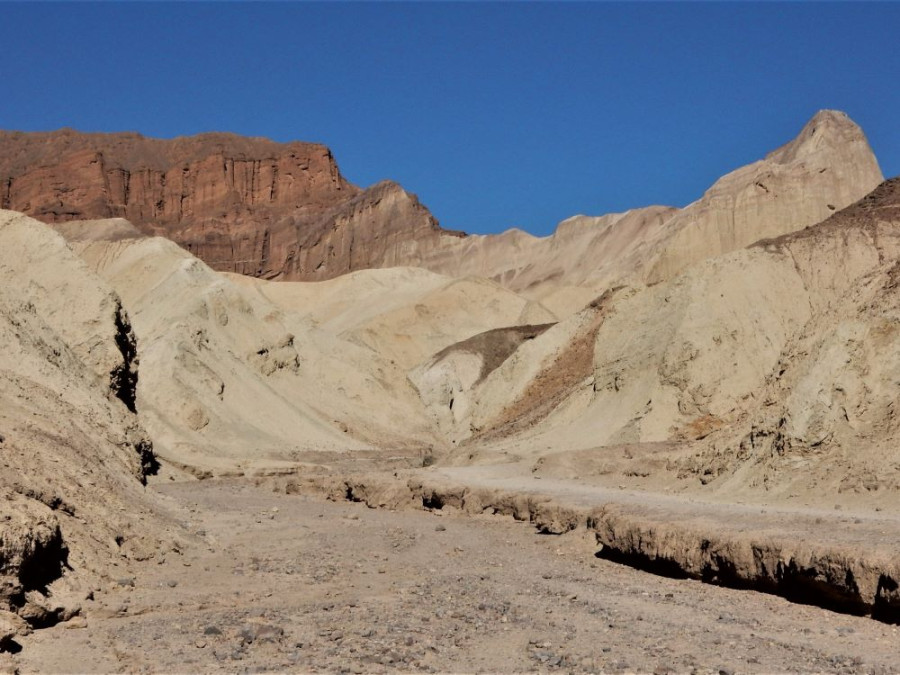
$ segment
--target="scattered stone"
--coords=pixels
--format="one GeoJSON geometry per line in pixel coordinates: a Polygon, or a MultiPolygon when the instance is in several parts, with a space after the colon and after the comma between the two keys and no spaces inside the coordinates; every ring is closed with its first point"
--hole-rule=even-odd
{"type": "Polygon", "coordinates": [[[277,642],[284,636],[284,630],[280,627],[265,623],[250,623],[243,626],[238,634],[244,644],[251,643],[256,643],[277,642]]]}
{"type": "Polygon", "coordinates": [[[4,649],[4,645],[8,645],[16,636],[29,634],[30,630],[28,624],[19,616],[11,612],[0,610],[0,652],[4,649]]]}

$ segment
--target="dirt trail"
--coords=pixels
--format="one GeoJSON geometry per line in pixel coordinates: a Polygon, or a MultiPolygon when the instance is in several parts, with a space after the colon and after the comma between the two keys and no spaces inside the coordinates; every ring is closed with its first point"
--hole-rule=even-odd
{"type": "Polygon", "coordinates": [[[540,536],[530,525],[499,516],[466,516],[447,507],[443,512],[373,510],[359,503],[325,501],[314,497],[278,494],[243,482],[206,481],[163,485],[159,489],[203,544],[168,553],[163,563],[146,562],[134,577],[104,581],[85,604],[85,617],[23,638],[24,650],[15,657],[22,672],[258,671],[341,672],[523,672],[527,671],[614,672],[896,672],[898,628],[863,618],[841,615],[766,595],[653,576],[594,556],[595,540],[581,529],[559,536],[540,536]]]}

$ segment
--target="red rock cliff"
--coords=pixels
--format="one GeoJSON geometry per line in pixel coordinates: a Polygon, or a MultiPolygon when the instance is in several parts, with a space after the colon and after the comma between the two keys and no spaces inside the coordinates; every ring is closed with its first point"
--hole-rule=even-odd
{"type": "Polygon", "coordinates": [[[399,249],[433,248],[445,233],[424,206],[395,183],[382,183],[364,191],[344,180],[328,147],[298,142],[283,144],[264,139],[217,133],[168,140],[150,139],[134,133],[90,134],[64,130],[44,133],[0,132],[0,207],[20,211],[47,222],[124,216],[145,232],[171,238],[216,269],[270,278],[324,280],[357,269],[385,266],[400,258],[399,249]]]}

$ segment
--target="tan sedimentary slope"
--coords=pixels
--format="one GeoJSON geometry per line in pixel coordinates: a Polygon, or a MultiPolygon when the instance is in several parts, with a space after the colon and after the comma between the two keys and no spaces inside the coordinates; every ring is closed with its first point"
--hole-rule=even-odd
{"type": "Polygon", "coordinates": [[[785,346],[760,395],[762,402],[741,423],[710,436],[696,455],[681,466],[693,472],[703,465],[704,479],[733,491],[748,487],[790,490],[798,484],[812,484],[825,495],[877,495],[900,490],[900,455],[897,451],[900,422],[895,409],[900,370],[900,179],[888,180],[865,199],[817,227],[758,245],[769,255],[788,255],[807,289],[812,316],[785,346]]]}
{"type": "Polygon", "coordinates": [[[498,235],[474,235],[456,240],[444,239],[440,247],[422,257],[416,264],[452,276],[478,276],[492,279],[511,289],[545,301],[552,310],[559,308],[561,313],[570,313],[580,308],[596,295],[592,282],[622,276],[620,260],[634,253],[644,242],[657,236],[660,230],[676,210],[670,207],[653,206],[620,214],[611,214],[599,217],[576,216],[560,223],[555,234],[540,239],[520,230],[511,230],[498,235]]]}
{"type": "Polygon", "coordinates": [[[490,329],[555,320],[542,306],[483,279],[456,280],[415,268],[368,270],[320,283],[270,282],[216,272],[166,239],[143,237],[125,221],[84,221],[59,226],[74,247],[90,265],[120,293],[135,325],[144,371],[138,387],[138,409],[162,456],[182,464],[220,472],[294,464],[316,452],[338,453],[390,448],[398,452],[425,453],[441,447],[443,443],[406,371],[444,347],[490,329]]]}
{"type": "Polygon", "coordinates": [[[619,291],[609,291],[576,314],[554,325],[538,327],[523,335],[516,348],[499,363],[487,368],[490,353],[498,341],[508,339],[501,334],[479,336],[485,345],[472,349],[471,340],[443,350],[414,370],[411,376],[432,416],[454,444],[466,441],[476,445],[494,437],[525,433],[573,395],[591,374],[594,337],[609,301],[619,291]]]}
{"type": "Polygon", "coordinates": [[[900,181],[887,181],[865,199],[811,228],[701,263],[670,280],[648,287],[615,289],[582,312],[529,341],[466,395],[474,402],[470,415],[457,423],[456,434],[489,442],[484,459],[498,459],[509,453],[533,460],[549,452],[589,451],[573,455],[567,470],[586,475],[594,471],[634,471],[708,483],[725,490],[788,491],[793,487],[856,490],[895,489],[900,458],[895,452],[897,427],[893,410],[900,347],[894,338],[897,261],[900,254],[900,181]],[[632,463],[621,461],[622,447],[644,445],[632,463]]]}
{"type": "Polygon", "coordinates": [[[406,371],[448,346],[488,330],[505,327],[553,322],[557,318],[539,303],[528,300],[488,280],[476,278],[466,278],[449,282],[419,298],[416,302],[380,314],[344,333],[350,339],[388,357],[406,371]]]}
{"type": "Polygon", "coordinates": [[[477,275],[492,278],[512,289],[542,300],[551,309],[561,315],[577,309],[612,285],[638,282],[653,283],[670,278],[695,262],[742,248],[762,238],[777,236],[812,225],[867,194],[884,179],[862,130],[842,112],[822,111],[813,116],[794,140],[758,161],[732,172],[717,181],[699,200],[682,209],[652,207],[595,218],[580,216],[563,221],[553,235],[538,239],[515,229],[500,235],[472,236],[457,240],[445,239],[440,247],[420,259],[419,265],[452,276],[477,275]]]}
{"type": "Polygon", "coordinates": [[[0,211],[0,416],[0,498],[4,518],[0,523],[0,623],[16,630],[0,630],[0,644],[26,626],[5,612],[11,610],[35,627],[72,615],[86,590],[84,572],[109,573],[112,564],[127,565],[125,558],[153,555],[162,531],[157,513],[145,521],[153,501],[144,497],[141,484],[154,462],[147,436],[127,407],[132,403],[135,370],[134,339],[118,300],[49,227],[15,212],[0,211]]]}
{"type": "Polygon", "coordinates": [[[445,347],[487,330],[523,324],[555,321],[555,316],[540,304],[522,297],[491,281],[475,277],[456,279],[417,268],[390,268],[381,270],[365,270],[324,282],[310,283],[268,283],[235,276],[229,277],[235,282],[254,287],[266,298],[294,316],[300,317],[326,332],[363,346],[388,358],[406,371],[445,347]]]}
{"type": "Polygon", "coordinates": [[[227,275],[231,281],[255,289],[269,301],[308,321],[314,326],[333,334],[338,334],[352,330],[382,314],[416,303],[423,296],[452,282],[452,278],[415,267],[357,271],[327,281],[304,283],[269,283],[239,275],[227,275]]]}
{"type": "Polygon", "coordinates": [[[370,449],[372,443],[427,446],[435,443],[417,408],[417,399],[401,372],[377,354],[318,330],[302,317],[288,315],[251,286],[230,281],[166,239],[145,237],[91,239],[96,223],[67,224],[73,247],[119,292],[132,317],[139,342],[144,374],[138,385],[138,409],[157,446],[160,455],[175,462],[218,472],[293,464],[312,451],[339,452],[370,449]]]}

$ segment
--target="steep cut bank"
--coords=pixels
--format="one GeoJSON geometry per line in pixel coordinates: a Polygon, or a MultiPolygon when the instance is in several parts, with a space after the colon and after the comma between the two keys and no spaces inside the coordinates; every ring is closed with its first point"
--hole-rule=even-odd
{"type": "Polygon", "coordinates": [[[164,550],[166,519],[160,516],[153,499],[144,493],[143,482],[157,468],[149,438],[133,412],[134,384],[137,373],[134,338],[121,303],[49,227],[15,212],[0,211],[0,504],[0,651],[16,649],[16,635],[72,617],[97,580],[128,569],[130,560],[145,559],[164,550]]]}
{"type": "Polygon", "coordinates": [[[218,132],[166,140],[147,138],[135,133],[88,134],[66,129],[47,133],[0,132],[0,207],[22,212],[48,223],[115,217],[126,218],[147,234],[165,235],[216,269],[267,278],[290,279],[326,279],[357,269],[393,265],[400,256],[416,255],[417,247],[431,248],[444,237],[460,235],[442,230],[426,208],[394,182],[384,181],[364,191],[344,179],[329,149],[322,145],[302,142],[280,143],[218,132]]]}

